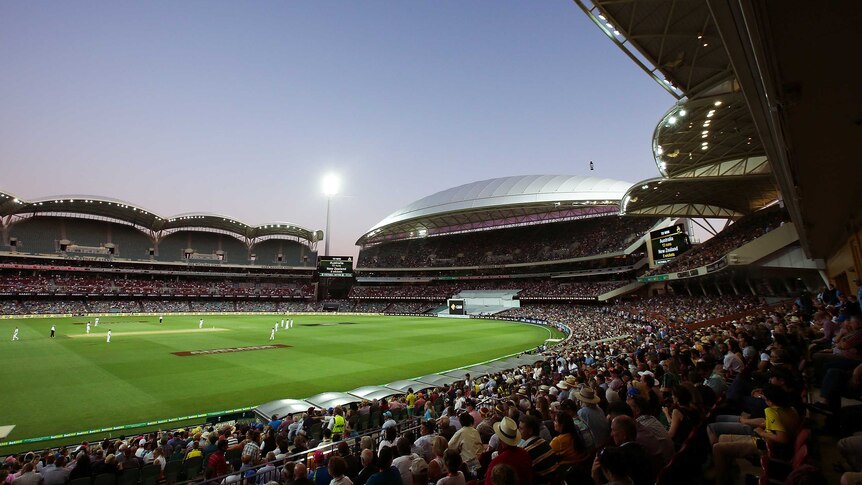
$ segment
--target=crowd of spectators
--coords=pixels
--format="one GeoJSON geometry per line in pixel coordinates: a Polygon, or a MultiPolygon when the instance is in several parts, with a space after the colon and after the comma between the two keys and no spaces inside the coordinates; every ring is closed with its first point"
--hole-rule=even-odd
{"type": "Polygon", "coordinates": [[[690,324],[702,322],[738,313],[748,312],[765,306],[765,302],[758,297],[751,295],[723,295],[719,296],[711,295],[692,296],[668,294],[645,299],[628,300],[620,306],[626,314],[647,320],[678,324],[690,324]]]}
{"type": "Polygon", "coordinates": [[[684,271],[707,265],[716,261],[731,251],[777,228],[790,220],[788,213],[784,209],[770,208],[756,213],[741,219],[720,232],[715,236],[703,243],[690,249],[686,252],[665,264],[651,270],[646,274],[663,274],[684,271]]]}
{"type": "Polygon", "coordinates": [[[444,301],[462,291],[518,289],[518,297],[525,300],[534,299],[591,299],[625,285],[629,282],[625,280],[603,281],[591,281],[551,279],[533,280],[519,279],[484,281],[466,281],[455,283],[440,283],[421,285],[355,286],[350,290],[349,299],[414,299],[444,301]]]}
{"type": "Polygon", "coordinates": [[[148,313],[157,313],[161,314],[168,313],[177,313],[188,312],[190,311],[189,302],[184,300],[142,300],[141,303],[142,311],[148,313]]]}
{"type": "MultiPolygon", "coordinates": [[[[693,483],[702,478],[721,485],[734,481],[734,459],[760,456],[759,439],[772,459],[789,459],[798,449],[797,436],[805,437],[803,417],[810,411],[803,400],[806,381],[802,372],[811,361],[814,380],[822,386],[817,407],[837,421],[833,431],[841,436],[859,430],[861,407],[841,408],[841,396],[859,397],[862,392],[862,313],[856,298],[827,287],[816,295],[803,294],[793,304],[768,308],[754,300],[700,297],[701,305],[713,307],[709,315],[728,315],[745,309],[747,317],[693,330],[684,325],[652,319],[633,301],[611,306],[537,304],[510,311],[507,316],[542,319],[568,327],[572,335],[557,346],[539,348],[539,363],[472,378],[469,374],[452,386],[423,389],[386,400],[358,402],[320,415],[313,411],[285,419],[280,416],[258,426],[184,430],[174,434],[147,435],[47,454],[18,455],[6,460],[4,470],[23,485],[32,483],[32,474],[52,470],[50,460],[58,460],[70,475],[85,476],[121,460],[121,467],[183,459],[200,450],[211,465],[208,477],[230,475],[288,483],[302,483],[301,476],[330,474],[339,483],[377,483],[385,477],[395,483],[454,483],[476,478],[493,484],[496,476],[516,475],[522,483],[611,483],[651,484],[672,466],[685,468],[685,479],[693,483]],[[380,442],[364,437],[357,451],[342,443],[331,454],[314,452],[305,464],[306,451],[356,434],[363,415],[383,416],[370,426],[383,426],[380,442]],[[396,410],[423,421],[418,436],[410,432],[398,435],[396,423],[388,415],[396,410]],[[224,461],[226,450],[235,450],[242,459],[231,464],[224,461]],[[686,460],[672,460],[687,445],[690,450],[686,460]],[[696,443],[703,441],[703,457],[692,456],[696,443]],[[321,423],[322,435],[311,431],[321,423]],[[76,463],[66,466],[68,456],[76,463]]],[[[862,461],[862,439],[847,437],[838,443],[847,471],[844,483],[852,483],[862,461]]],[[[659,302],[682,313],[690,312],[688,303],[676,304],[668,296],[659,302]]],[[[806,469],[815,478],[817,469],[806,469]]]]}
{"type": "Polygon", "coordinates": [[[132,313],[141,312],[142,308],[140,302],[136,300],[112,299],[114,300],[93,300],[86,302],[86,307],[89,313],[132,313]]]}
{"type": "Polygon", "coordinates": [[[7,273],[0,273],[0,293],[13,293],[81,294],[105,296],[122,295],[155,295],[186,296],[209,295],[216,297],[245,296],[264,296],[309,298],[314,295],[314,284],[289,281],[278,283],[259,283],[245,280],[231,281],[211,279],[181,278],[137,278],[126,275],[98,276],[71,274],[73,273],[41,274],[24,276],[7,273]]]}
{"type": "Polygon", "coordinates": [[[423,238],[378,244],[364,248],[360,251],[357,267],[364,268],[473,266],[545,261],[556,261],[616,252],[623,250],[638,238],[644,235],[658,220],[651,218],[631,218],[615,216],[607,216],[590,219],[553,223],[472,233],[423,238]]]}

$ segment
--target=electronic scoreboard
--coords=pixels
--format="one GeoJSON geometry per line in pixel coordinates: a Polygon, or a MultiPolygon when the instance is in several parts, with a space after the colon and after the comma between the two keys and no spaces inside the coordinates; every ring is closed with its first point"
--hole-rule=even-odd
{"type": "Polygon", "coordinates": [[[677,224],[670,227],[650,232],[650,243],[652,254],[652,258],[657,265],[664,264],[688,250],[690,246],[688,235],[684,231],[684,224],[677,224]]]}
{"type": "Polygon", "coordinates": [[[353,277],[353,256],[318,256],[318,273],[320,277],[343,277],[348,278],[353,277]]]}

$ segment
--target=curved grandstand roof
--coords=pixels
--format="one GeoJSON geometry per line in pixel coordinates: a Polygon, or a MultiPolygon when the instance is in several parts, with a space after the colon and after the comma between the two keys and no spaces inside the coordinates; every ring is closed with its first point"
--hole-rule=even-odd
{"type": "Polygon", "coordinates": [[[771,174],[762,175],[705,177],[673,179],[657,178],[642,181],[630,188],[623,200],[621,213],[627,215],[679,217],[734,218],[752,213],[776,201],[780,195],[771,174]]]}
{"type": "Polygon", "coordinates": [[[105,197],[85,195],[69,195],[45,197],[31,200],[24,200],[6,192],[0,192],[0,217],[15,215],[32,215],[47,214],[64,216],[87,215],[112,219],[155,232],[166,230],[193,229],[215,230],[227,232],[243,238],[252,238],[281,235],[288,236],[313,242],[315,232],[292,223],[278,222],[256,226],[252,226],[228,216],[206,213],[186,213],[168,217],[163,217],[129,202],[105,197]]]}
{"type": "Polygon", "coordinates": [[[611,179],[562,175],[528,175],[497,178],[475,182],[451,188],[420,199],[394,212],[377,224],[358,240],[357,244],[362,245],[395,239],[473,230],[517,224],[524,224],[589,216],[615,212],[630,183],[611,179]]]}
{"type": "Polygon", "coordinates": [[[703,0],[575,0],[588,16],[636,63],[673,95],[677,98],[696,96],[733,77],[733,69],[707,2],[703,0]]]}
{"type": "Polygon", "coordinates": [[[765,151],[761,143],[744,97],[741,92],[737,92],[683,100],[672,107],[659,122],[654,132],[653,145],[655,159],[662,174],[672,178],[726,175],[742,175],[754,173],[768,173],[770,168],[765,156],[765,151]]]}

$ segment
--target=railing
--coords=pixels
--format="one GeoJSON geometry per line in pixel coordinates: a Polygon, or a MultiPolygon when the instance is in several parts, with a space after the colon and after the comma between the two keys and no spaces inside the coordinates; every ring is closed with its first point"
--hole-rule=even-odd
{"type": "MultiPolygon", "coordinates": [[[[269,481],[280,481],[283,465],[288,462],[303,463],[307,464],[308,459],[317,451],[321,451],[327,456],[335,452],[342,441],[325,444],[299,453],[287,456],[280,460],[264,463],[247,469],[242,472],[236,471],[227,474],[206,478],[206,462],[202,472],[204,479],[199,476],[193,477],[186,477],[185,481],[177,482],[177,485],[206,484],[221,484],[224,480],[227,483],[240,482],[244,479],[249,479],[246,483],[265,483],[269,481]],[[273,467],[275,468],[260,472],[263,468],[273,467]]],[[[365,436],[371,436],[376,445],[383,428],[379,427],[370,431],[342,440],[351,444],[351,452],[358,455],[360,448],[361,439],[365,436]]],[[[399,437],[409,431],[417,431],[420,426],[420,418],[408,418],[397,424],[399,437]]],[[[231,466],[236,464],[232,461],[231,466]]]]}

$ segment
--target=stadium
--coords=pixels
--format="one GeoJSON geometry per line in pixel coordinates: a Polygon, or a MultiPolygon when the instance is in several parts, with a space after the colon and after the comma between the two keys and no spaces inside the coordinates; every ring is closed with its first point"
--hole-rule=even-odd
{"type": "Polygon", "coordinates": [[[0,359],[5,390],[0,415],[0,482],[91,485],[203,483],[273,484],[314,483],[635,483],[858,483],[862,476],[862,438],[856,436],[862,402],[862,276],[860,193],[855,178],[821,174],[855,174],[859,153],[859,90],[802,62],[803,53],[820,52],[817,63],[840,62],[836,47],[851,35],[829,28],[829,18],[860,19],[858,8],[846,5],[821,6],[799,2],[634,1],[574,0],[579,8],[628,58],[677,100],[656,123],[650,143],[658,177],[626,181],[575,174],[498,175],[453,186],[402,206],[356,237],[357,256],[329,254],[327,230],[280,221],[251,225],[230,216],[177,207],[178,215],[159,214],[134,202],[97,195],[56,195],[27,200],[0,186],[0,329],[6,340],[0,359]],[[805,45],[793,36],[805,25],[805,45]]]}

